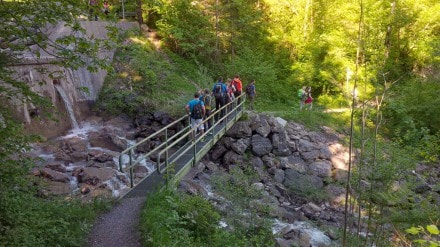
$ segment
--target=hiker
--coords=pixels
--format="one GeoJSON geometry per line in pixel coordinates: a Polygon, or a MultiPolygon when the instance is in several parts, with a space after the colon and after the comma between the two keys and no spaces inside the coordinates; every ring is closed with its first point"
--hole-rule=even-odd
{"type": "Polygon", "coordinates": [[[305,89],[306,91],[306,86],[304,86],[298,90],[298,97],[300,101],[300,109],[301,111],[304,106],[306,98],[306,94],[305,89]]]}
{"type": "Polygon", "coordinates": [[[304,104],[309,105],[309,110],[311,110],[312,109],[313,99],[311,95],[311,88],[309,85],[305,90],[305,97],[304,104]]]}
{"type": "Polygon", "coordinates": [[[109,9],[109,5],[108,1],[104,1],[103,4],[103,11],[106,16],[107,16],[110,11],[109,9]]]}
{"type": "Polygon", "coordinates": [[[253,103],[254,105],[254,100],[257,94],[256,93],[255,80],[252,80],[246,87],[246,94],[248,95],[249,99],[249,108],[250,110],[254,110],[253,103]]]}
{"type": "Polygon", "coordinates": [[[235,98],[237,98],[238,98],[238,101],[237,103],[240,104],[241,100],[242,99],[237,97],[239,97],[241,95],[242,91],[242,83],[240,79],[240,77],[237,73],[237,75],[235,75],[234,80],[233,78],[232,85],[235,87],[236,91],[234,93],[235,98]]]}
{"type": "MultiPolygon", "coordinates": [[[[234,93],[236,90],[234,86],[232,84],[232,80],[228,78],[227,81],[226,85],[227,89],[226,100],[225,104],[227,104],[234,101],[235,99],[234,93]]],[[[228,108],[230,108],[227,110],[231,110],[233,106],[232,107],[232,103],[228,108]]]]}
{"type": "MultiPolygon", "coordinates": [[[[205,130],[209,131],[211,129],[212,125],[212,118],[210,118],[208,117],[211,115],[211,111],[212,99],[210,90],[207,88],[205,88],[202,95],[200,96],[200,100],[202,100],[205,106],[205,111],[204,120],[208,118],[209,118],[205,123],[204,124],[205,130]]],[[[212,130],[208,133],[211,135],[212,135],[213,131],[212,130]]]]}
{"type": "MultiPolygon", "coordinates": [[[[220,76],[218,80],[214,85],[212,91],[213,96],[215,97],[216,107],[216,111],[217,111],[222,107],[225,105],[225,99],[227,92],[227,88],[225,84],[223,82],[223,78],[221,77],[220,76]]],[[[223,118],[224,114],[224,109],[222,109],[221,112],[216,114],[215,118],[216,122],[219,118],[219,114],[220,114],[220,118],[223,118]]]]}
{"type": "MultiPolygon", "coordinates": [[[[200,123],[202,123],[205,112],[205,107],[203,101],[199,100],[200,96],[199,92],[194,93],[194,99],[188,102],[189,103],[185,106],[186,112],[190,115],[191,127],[192,127],[191,131],[191,135],[190,135],[193,141],[195,141],[196,133],[196,129],[197,127],[203,137],[204,131],[204,125],[200,123]]],[[[201,142],[205,142],[204,138],[202,138],[201,142]]]]}
{"type": "Polygon", "coordinates": [[[89,0],[89,19],[93,19],[91,18],[94,17],[94,20],[97,21],[98,19],[97,13],[96,12],[97,0],[89,0]]]}

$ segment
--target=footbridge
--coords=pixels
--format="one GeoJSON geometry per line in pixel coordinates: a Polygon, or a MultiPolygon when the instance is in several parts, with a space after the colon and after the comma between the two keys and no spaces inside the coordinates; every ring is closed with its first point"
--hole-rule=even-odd
{"type": "Polygon", "coordinates": [[[162,186],[167,182],[174,182],[180,180],[216,143],[240,118],[244,112],[244,104],[246,100],[246,95],[242,94],[234,100],[216,111],[213,111],[201,124],[212,122],[210,129],[205,129],[205,133],[196,135],[195,139],[191,139],[193,131],[189,125],[190,120],[188,115],[183,116],[144,139],[140,141],[123,151],[119,157],[119,168],[120,172],[127,173],[130,179],[130,190],[122,196],[123,198],[142,197],[162,186]],[[151,160],[155,161],[154,170],[142,179],[135,179],[133,170],[138,166],[143,165],[151,160]],[[147,153],[139,153],[137,150],[143,145],[147,145],[154,140],[157,146],[147,153]],[[183,123],[187,123],[185,127],[179,130],[177,127],[183,123]]]}

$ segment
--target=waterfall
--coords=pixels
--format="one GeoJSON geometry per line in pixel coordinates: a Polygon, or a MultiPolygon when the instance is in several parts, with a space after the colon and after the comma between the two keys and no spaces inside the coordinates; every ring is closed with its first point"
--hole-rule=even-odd
{"type": "Polygon", "coordinates": [[[54,85],[56,89],[62,98],[65,104],[68,114],[70,118],[73,129],[78,129],[79,127],[79,125],[76,119],[74,114],[73,107],[62,87],[59,85],[54,85]]]}

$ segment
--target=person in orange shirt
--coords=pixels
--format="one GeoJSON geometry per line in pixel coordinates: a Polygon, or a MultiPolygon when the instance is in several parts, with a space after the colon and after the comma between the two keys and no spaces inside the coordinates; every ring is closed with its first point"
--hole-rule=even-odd
{"type": "MultiPolygon", "coordinates": [[[[233,87],[234,86],[236,90],[234,93],[235,98],[236,98],[242,94],[242,83],[238,74],[236,75],[235,76],[232,82],[233,87]]],[[[241,98],[239,98],[237,103],[240,104],[241,100],[241,98]]]]}

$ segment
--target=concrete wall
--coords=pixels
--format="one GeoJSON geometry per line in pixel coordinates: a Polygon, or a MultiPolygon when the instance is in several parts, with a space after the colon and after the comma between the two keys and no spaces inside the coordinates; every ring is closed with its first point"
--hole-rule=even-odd
{"type": "MultiPolygon", "coordinates": [[[[93,73],[89,72],[86,68],[80,68],[76,70],[67,69],[53,63],[58,59],[49,54],[55,51],[45,51],[34,47],[34,52],[28,52],[24,54],[20,63],[10,68],[16,72],[14,77],[20,81],[26,82],[30,87],[32,91],[48,98],[54,106],[53,110],[39,109],[34,105],[30,103],[23,102],[17,98],[11,101],[15,109],[16,116],[25,123],[25,128],[27,132],[44,136],[50,138],[61,135],[72,127],[69,115],[66,110],[65,103],[66,99],[62,98],[55,88],[54,83],[61,86],[66,95],[67,100],[72,106],[75,118],[79,122],[88,116],[95,101],[103,85],[104,80],[107,74],[106,70],[99,70],[93,73]],[[35,51],[39,51],[41,55],[38,59],[35,55],[35,51]],[[55,77],[49,77],[50,74],[55,77]],[[47,116],[49,113],[52,117],[47,116]]],[[[99,39],[107,39],[107,31],[106,27],[110,23],[102,21],[82,21],[81,24],[90,39],[94,38],[99,39]]],[[[64,25],[64,22],[59,24],[45,28],[50,40],[55,40],[66,35],[71,35],[70,29],[64,25]]],[[[100,58],[106,59],[109,61],[113,61],[114,50],[106,50],[99,53],[100,58]]],[[[118,23],[118,29],[123,30],[131,29],[137,27],[137,23],[118,23]]]]}

